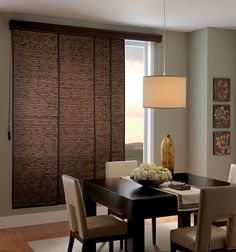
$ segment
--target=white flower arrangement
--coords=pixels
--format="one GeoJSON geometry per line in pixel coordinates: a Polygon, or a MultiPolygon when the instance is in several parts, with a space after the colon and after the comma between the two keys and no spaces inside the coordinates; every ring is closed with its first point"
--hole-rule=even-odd
{"type": "Polygon", "coordinates": [[[130,176],[134,181],[147,180],[156,180],[167,181],[172,179],[172,174],[170,170],[161,166],[157,166],[156,164],[150,163],[144,163],[139,165],[139,167],[132,170],[130,176]]]}

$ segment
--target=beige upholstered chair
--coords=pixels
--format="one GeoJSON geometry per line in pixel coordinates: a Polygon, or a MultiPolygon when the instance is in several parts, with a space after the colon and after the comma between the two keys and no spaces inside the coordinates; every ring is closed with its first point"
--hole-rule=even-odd
{"type": "Polygon", "coordinates": [[[125,161],[116,161],[106,162],[105,166],[105,170],[106,176],[107,178],[111,178],[125,176],[129,176],[132,170],[138,167],[138,162],[135,160],[129,160],[125,161]]]}
{"type": "MultiPolygon", "coordinates": [[[[236,184],[236,164],[231,164],[231,165],[228,177],[228,182],[234,184],[236,184]]],[[[218,219],[213,222],[213,225],[220,227],[222,226],[226,226],[227,222],[227,220],[223,218],[224,219],[218,219]]]]}
{"type": "MultiPolygon", "coordinates": [[[[231,164],[231,165],[228,177],[228,181],[229,183],[236,184],[236,164],[231,164]]],[[[218,219],[214,221],[213,224],[214,225],[219,227],[224,226],[227,224],[225,219],[218,219]]],[[[195,213],[194,216],[194,225],[197,225],[197,213],[195,213]]]]}
{"type": "Polygon", "coordinates": [[[236,249],[236,207],[235,200],[236,190],[236,186],[223,186],[219,187],[213,187],[205,188],[201,189],[199,210],[197,226],[182,228],[171,230],[170,234],[171,248],[171,252],[175,252],[177,248],[179,251],[190,251],[201,252],[216,251],[221,249],[221,251],[226,251],[226,249],[236,249]],[[212,221],[219,218],[227,218],[227,225],[226,230],[222,228],[212,225],[212,221]]]}
{"type": "Polygon", "coordinates": [[[127,223],[124,221],[114,216],[110,215],[105,215],[86,217],[84,202],[81,188],[79,180],[67,175],[63,175],[62,177],[65,195],[67,210],[69,219],[70,231],[70,237],[68,249],[68,252],[72,251],[74,241],[74,237],[75,238],[82,242],[83,246],[82,251],[90,252],[91,246],[94,246],[94,243],[101,242],[109,241],[109,251],[112,252],[113,250],[113,240],[127,239],[127,223]]]}
{"type": "MultiPolygon", "coordinates": [[[[138,162],[135,160],[129,160],[125,161],[114,161],[106,162],[105,165],[105,173],[107,178],[112,178],[124,176],[129,176],[130,172],[134,169],[138,167],[138,162]]],[[[120,213],[117,212],[110,209],[108,209],[108,214],[112,214],[115,215],[124,220],[126,217],[120,213]]],[[[120,243],[120,248],[123,249],[123,240],[121,240],[120,243]]]]}
{"type": "MultiPolygon", "coordinates": [[[[138,167],[138,163],[137,160],[129,160],[125,161],[116,161],[106,162],[105,167],[105,171],[107,179],[108,178],[118,177],[125,176],[129,176],[132,170],[138,167]]],[[[153,243],[155,246],[156,242],[156,218],[152,218],[152,233],[153,243]]],[[[116,212],[109,210],[108,209],[108,213],[111,213],[116,215],[123,219],[126,217],[116,212]]],[[[123,245],[122,241],[121,244],[121,250],[123,246],[123,245]]]]}
{"type": "Polygon", "coordinates": [[[236,184],[236,164],[231,164],[231,165],[228,178],[228,182],[233,183],[231,184],[236,184]]]}

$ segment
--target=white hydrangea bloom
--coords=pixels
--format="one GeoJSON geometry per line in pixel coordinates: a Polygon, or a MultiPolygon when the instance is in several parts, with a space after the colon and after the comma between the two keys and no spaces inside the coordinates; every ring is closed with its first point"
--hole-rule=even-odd
{"type": "Polygon", "coordinates": [[[144,163],[139,166],[140,167],[133,169],[130,175],[130,177],[136,181],[141,180],[164,180],[166,181],[171,179],[172,178],[172,174],[170,170],[161,166],[157,166],[156,164],[150,163],[144,163]]]}

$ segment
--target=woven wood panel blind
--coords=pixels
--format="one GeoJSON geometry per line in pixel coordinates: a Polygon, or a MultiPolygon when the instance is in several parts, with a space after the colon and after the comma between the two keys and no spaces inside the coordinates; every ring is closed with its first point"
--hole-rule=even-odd
{"type": "Polygon", "coordinates": [[[79,36],[15,30],[13,34],[13,60],[14,106],[13,120],[14,124],[13,147],[13,208],[48,205],[53,205],[64,202],[64,196],[61,175],[65,173],[83,179],[105,176],[104,167],[106,160],[124,160],[124,41],[119,39],[98,38],[86,36],[79,36]]]}
{"type": "Polygon", "coordinates": [[[57,203],[57,174],[58,167],[57,163],[58,133],[58,125],[57,109],[58,111],[57,65],[58,58],[57,51],[57,36],[54,34],[29,32],[27,31],[13,31],[13,84],[14,82],[13,91],[14,100],[13,113],[13,121],[14,125],[13,130],[13,203],[14,208],[35,206],[52,205],[57,203]]]}
{"type": "MultiPolygon", "coordinates": [[[[60,120],[60,178],[63,173],[69,174],[82,179],[94,177],[94,116],[93,93],[93,70],[93,38],[89,37],[85,37],[62,35],[60,39],[60,120]]],[[[64,196],[62,183],[60,179],[60,203],[62,202],[64,196]]]]}

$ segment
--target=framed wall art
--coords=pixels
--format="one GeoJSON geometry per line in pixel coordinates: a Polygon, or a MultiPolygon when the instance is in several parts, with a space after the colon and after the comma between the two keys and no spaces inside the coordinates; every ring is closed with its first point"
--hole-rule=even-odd
{"type": "Polygon", "coordinates": [[[222,102],[229,102],[230,100],[230,79],[228,78],[213,78],[213,101],[222,102]]]}
{"type": "Polygon", "coordinates": [[[213,132],[213,154],[216,155],[229,155],[231,153],[230,136],[230,131],[215,131],[217,132],[213,132]]]}
{"type": "Polygon", "coordinates": [[[213,127],[216,128],[230,128],[230,105],[213,105],[213,127]]]}

